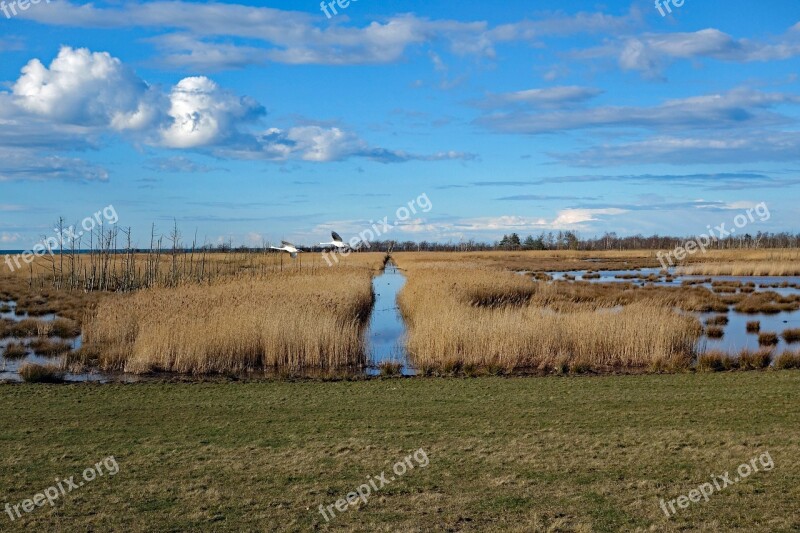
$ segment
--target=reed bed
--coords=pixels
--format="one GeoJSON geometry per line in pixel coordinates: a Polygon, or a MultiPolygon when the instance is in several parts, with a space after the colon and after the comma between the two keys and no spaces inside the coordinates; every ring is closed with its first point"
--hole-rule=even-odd
{"type": "Polygon", "coordinates": [[[18,372],[20,376],[25,382],[36,383],[59,383],[63,382],[65,374],[61,367],[57,365],[43,365],[32,363],[25,363],[19,368],[18,372]]]}
{"type": "Polygon", "coordinates": [[[10,320],[5,320],[0,323],[0,338],[9,337],[17,337],[21,338],[39,336],[50,336],[69,339],[79,336],[81,332],[79,324],[75,321],[67,319],[59,318],[50,321],[30,318],[26,318],[17,322],[10,320]]]}
{"type": "Polygon", "coordinates": [[[777,333],[773,332],[761,332],[758,336],[758,341],[760,346],[775,346],[779,344],[779,338],[777,333]]]}
{"type": "Polygon", "coordinates": [[[787,344],[792,344],[800,342],[800,328],[790,328],[792,329],[787,329],[783,331],[782,336],[787,344]]]}
{"type": "Polygon", "coordinates": [[[365,360],[363,332],[372,304],[371,271],[364,269],[344,269],[330,268],[315,274],[300,273],[272,276],[261,279],[233,279],[212,284],[150,289],[102,302],[84,328],[84,340],[88,349],[81,352],[85,358],[96,358],[96,364],[103,369],[140,373],[163,371],[192,374],[233,373],[266,370],[335,369],[363,365],[365,360]]]}
{"type": "Polygon", "coordinates": [[[408,281],[400,296],[400,307],[409,328],[407,346],[413,362],[423,373],[461,371],[466,367],[501,368],[506,371],[531,370],[547,371],[568,369],[576,372],[638,369],[685,368],[691,364],[702,328],[697,319],[680,315],[661,303],[641,300],[617,309],[612,299],[600,302],[588,295],[582,300],[581,288],[571,284],[535,283],[518,275],[477,268],[427,267],[419,264],[406,264],[400,256],[397,260],[401,267],[408,266],[408,281]]]}
{"type": "Polygon", "coordinates": [[[769,367],[772,360],[772,348],[764,348],[757,351],[752,351],[745,349],[740,352],[737,360],[738,368],[745,370],[754,370],[765,369],[769,367]]]}
{"type": "Polygon", "coordinates": [[[743,299],[736,303],[735,308],[737,312],[748,314],[756,314],[760,313],[769,314],[776,314],[786,311],[795,311],[800,309],[800,296],[796,295],[788,296],[782,296],[772,290],[748,295],[743,299]]]}
{"type": "Polygon", "coordinates": [[[800,369],[800,352],[793,352],[787,350],[780,354],[775,361],[775,368],[783,370],[786,369],[800,369]]]}
{"type": "Polygon", "coordinates": [[[697,370],[703,372],[716,372],[734,369],[736,363],[734,359],[729,356],[725,353],[720,351],[710,351],[699,356],[696,367],[697,370]]]}
{"type": "Polygon", "coordinates": [[[772,349],[762,349],[754,352],[746,349],[740,352],[737,356],[733,356],[721,351],[709,351],[699,356],[696,367],[697,371],[714,372],[736,370],[762,370],[768,368],[772,361],[772,349]]]}
{"type": "Polygon", "coordinates": [[[727,315],[716,315],[705,320],[705,324],[711,326],[723,326],[729,324],[729,319],[727,315]]]}
{"type": "Polygon", "coordinates": [[[5,359],[10,360],[15,360],[25,358],[28,352],[26,347],[23,343],[11,342],[6,345],[4,349],[2,354],[5,359]]]}
{"type": "Polygon", "coordinates": [[[36,355],[47,357],[54,357],[65,354],[72,349],[72,345],[69,343],[64,341],[49,339],[51,338],[39,338],[31,342],[30,346],[36,355]]]}
{"type": "Polygon", "coordinates": [[[676,272],[680,275],[699,275],[722,276],[795,276],[800,275],[800,264],[796,258],[791,260],[753,261],[752,262],[740,261],[736,261],[725,263],[705,263],[695,264],[679,267],[676,272]]]}

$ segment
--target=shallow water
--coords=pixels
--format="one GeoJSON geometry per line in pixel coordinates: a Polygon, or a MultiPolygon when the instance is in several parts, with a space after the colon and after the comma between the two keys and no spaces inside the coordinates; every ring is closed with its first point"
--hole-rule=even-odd
{"type": "MultiPolygon", "coordinates": [[[[388,262],[383,273],[373,278],[373,290],[376,297],[366,336],[370,365],[366,372],[369,375],[377,375],[379,371],[378,365],[383,362],[394,362],[402,364],[402,375],[415,375],[414,369],[409,365],[405,349],[405,338],[406,328],[397,304],[397,296],[405,283],[405,277],[393,263],[388,262]]],[[[19,367],[25,363],[61,365],[65,356],[45,357],[35,355],[30,348],[26,357],[16,360],[6,360],[2,355],[5,346],[12,342],[21,342],[27,344],[36,338],[0,338],[0,381],[22,381],[18,372],[19,367]]],[[[65,380],[72,382],[125,382],[146,381],[153,376],[141,376],[119,373],[90,372],[92,373],[66,373],[65,380]]],[[[0,314],[0,317],[18,321],[28,318],[27,314],[16,314],[16,302],[0,302],[9,305],[11,311],[0,314]]],[[[79,349],[82,343],[82,336],[72,339],[64,339],[72,344],[72,349],[79,349]]],[[[56,315],[46,315],[33,318],[51,321],[55,319],[56,315]]],[[[242,377],[269,377],[269,373],[248,375],[242,377]]],[[[359,373],[354,370],[350,375],[359,373]]]]}
{"type": "MultiPolygon", "coordinates": [[[[750,321],[761,321],[761,332],[774,332],[780,336],[786,329],[800,328],[800,311],[783,312],[776,314],[759,313],[753,314],[737,313],[731,305],[728,313],[693,313],[705,324],[706,319],[721,314],[725,314],[730,322],[724,326],[724,335],[721,339],[701,338],[699,345],[700,352],[719,350],[735,355],[743,349],[759,350],[758,334],[746,333],[746,323],[750,321]]],[[[596,279],[583,279],[589,270],[557,272],[549,272],[554,280],[564,280],[566,275],[574,276],[576,281],[587,281],[593,283],[607,283],[628,282],[638,286],[650,285],[655,286],[680,286],[684,280],[710,279],[714,282],[728,282],[755,283],[755,292],[771,291],[784,296],[799,295],[800,289],[787,287],[769,288],[760,286],[786,283],[795,284],[800,283],[800,276],[726,276],[676,275],[674,269],[670,269],[673,281],[664,281],[663,275],[658,282],[650,282],[639,279],[624,279],[616,276],[635,275],[648,276],[652,274],[659,275],[661,268],[643,268],[638,270],[614,270],[596,272],[601,276],[596,279]]],[[[774,355],[780,354],[785,349],[800,349],[800,344],[787,344],[781,336],[778,346],[774,347],[774,355]]],[[[712,283],[702,283],[693,286],[712,289],[712,283]]]]}
{"type": "Polygon", "coordinates": [[[405,277],[393,262],[388,262],[386,266],[384,272],[373,279],[373,289],[376,298],[369,324],[367,335],[367,341],[371,364],[369,374],[374,375],[379,372],[377,366],[383,362],[400,362],[403,366],[402,371],[404,375],[414,375],[414,370],[409,364],[405,348],[405,340],[406,328],[397,303],[397,296],[405,283],[405,277]]]}
{"type": "MultiPolygon", "coordinates": [[[[637,270],[615,270],[599,271],[592,274],[601,276],[599,278],[589,279],[584,278],[590,270],[551,272],[547,273],[555,280],[564,280],[566,275],[574,276],[576,281],[585,281],[593,283],[622,283],[626,282],[641,286],[648,284],[656,286],[680,286],[685,281],[708,279],[718,282],[725,281],[730,282],[755,283],[757,291],[773,291],[783,296],[800,294],[800,289],[788,287],[782,288],[761,288],[761,285],[781,284],[785,282],[792,284],[800,284],[800,277],[796,276],[717,276],[695,275],[676,275],[674,267],[668,270],[673,279],[666,282],[664,276],[660,276],[659,281],[652,282],[641,279],[619,277],[617,276],[636,275],[646,276],[653,275],[659,276],[663,270],[659,268],[642,268],[637,270]]],[[[695,284],[695,286],[712,289],[711,283],[695,284]]]]}
{"type": "MultiPolygon", "coordinates": [[[[28,363],[44,365],[60,365],[64,360],[65,356],[45,357],[34,354],[32,349],[28,348],[28,352],[25,357],[18,359],[7,359],[2,356],[7,345],[11,343],[22,343],[26,344],[37,339],[36,337],[18,338],[11,337],[0,339],[0,381],[13,381],[18,382],[22,381],[17,370],[24,364],[28,363]]],[[[56,319],[56,314],[47,314],[39,316],[30,316],[26,313],[16,314],[17,303],[13,301],[8,302],[0,302],[0,304],[5,304],[12,308],[10,312],[0,313],[0,318],[12,320],[18,322],[27,318],[32,318],[44,321],[52,321],[56,319]]],[[[77,374],[67,373],[64,378],[68,381],[106,381],[111,379],[110,377],[99,373],[81,373],[77,374]]],[[[50,340],[61,340],[70,343],[73,351],[82,346],[82,335],[72,339],[62,339],[50,336],[50,340]]]]}
{"type": "MultiPolygon", "coordinates": [[[[759,314],[745,314],[734,312],[728,312],[729,324],[725,326],[719,326],[724,328],[724,337],[720,339],[711,339],[705,338],[700,342],[705,344],[703,351],[720,350],[734,355],[746,348],[755,351],[759,349],[758,333],[746,333],[746,323],[752,321],[761,321],[761,332],[774,332],[780,336],[784,330],[800,328],[800,312],[794,312],[783,312],[771,315],[759,314]]],[[[800,344],[789,344],[781,337],[778,345],[775,346],[775,354],[779,354],[786,349],[798,350],[800,344]]],[[[721,313],[700,314],[702,321],[721,313]]]]}

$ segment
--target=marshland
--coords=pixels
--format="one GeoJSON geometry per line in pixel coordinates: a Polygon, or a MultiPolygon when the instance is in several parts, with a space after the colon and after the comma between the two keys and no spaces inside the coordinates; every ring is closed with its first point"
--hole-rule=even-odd
{"type": "Polygon", "coordinates": [[[146,0],[0,0],[0,532],[494,532],[541,533],[682,532],[800,533],[800,178],[800,2],[680,1],[471,2],[331,0],[316,2],[146,0]]]}
{"type": "Polygon", "coordinates": [[[27,271],[0,274],[0,344],[4,379],[20,379],[22,366],[39,365],[68,379],[137,380],[170,376],[257,379],[279,376],[325,378],[382,375],[481,375],[676,372],[708,370],[700,359],[714,352],[736,360],[742,352],[768,350],[770,360],[800,348],[800,279],[793,270],[800,259],[796,250],[714,251],[693,262],[668,270],[659,269],[655,251],[364,252],[345,255],[331,267],[315,252],[294,260],[263,249],[224,253],[176,249],[164,254],[113,252],[41,259],[27,271]]]}

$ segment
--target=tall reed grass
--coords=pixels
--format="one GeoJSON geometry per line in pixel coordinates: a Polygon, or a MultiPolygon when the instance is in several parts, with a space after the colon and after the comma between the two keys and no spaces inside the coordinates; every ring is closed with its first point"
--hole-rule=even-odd
{"type": "MultiPolygon", "coordinates": [[[[696,344],[703,328],[697,319],[680,315],[661,303],[644,300],[619,308],[611,306],[598,310],[597,301],[581,301],[579,293],[573,293],[577,298],[570,300],[568,284],[538,284],[519,275],[475,268],[442,268],[409,262],[408,281],[400,296],[400,307],[409,327],[407,347],[414,364],[423,371],[445,371],[475,365],[488,368],[501,367],[508,371],[526,369],[549,370],[563,368],[591,370],[688,367],[696,354],[696,344]],[[564,306],[565,301],[571,301],[572,306],[564,306]]],[[[402,267],[406,266],[401,255],[396,259],[402,267]]]]}
{"type": "Polygon", "coordinates": [[[677,274],[682,275],[700,275],[723,276],[795,276],[800,275],[800,263],[795,259],[789,260],[755,261],[749,262],[736,261],[725,263],[706,263],[694,264],[678,268],[677,274]]]}
{"type": "Polygon", "coordinates": [[[371,271],[367,269],[331,268],[313,273],[283,273],[262,278],[228,279],[206,285],[191,284],[178,287],[149,289],[101,302],[90,320],[84,325],[84,340],[88,348],[80,352],[85,359],[96,359],[95,364],[104,369],[140,373],[163,371],[198,374],[240,372],[266,370],[333,369],[362,365],[365,361],[363,329],[372,305],[371,271]]]}

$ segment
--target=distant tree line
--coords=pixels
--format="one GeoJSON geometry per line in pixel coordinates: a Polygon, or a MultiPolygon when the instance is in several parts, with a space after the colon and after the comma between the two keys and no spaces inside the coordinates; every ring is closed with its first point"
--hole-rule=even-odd
{"type": "MultiPolygon", "coordinates": [[[[484,251],[507,250],[568,250],[591,251],[618,250],[669,250],[685,244],[687,240],[694,237],[663,236],[655,235],[651,236],[637,235],[622,237],[613,232],[607,232],[600,236],[582,239],[576,231],[553,231],[527,236],[523,239],[516,233],[505,235],[499,240],[492,242],[482,242],[471,239],[457,242],[411,241],[379,241],[371,242],[369,248],[363,247],[362,251],[484,251]]],[[[732,235],[721,239],[712,239],[711,249],[800,248],[800,234],[792,234],[787,232],[775,233],[760,232],[753,234],[732,235]]]]}

